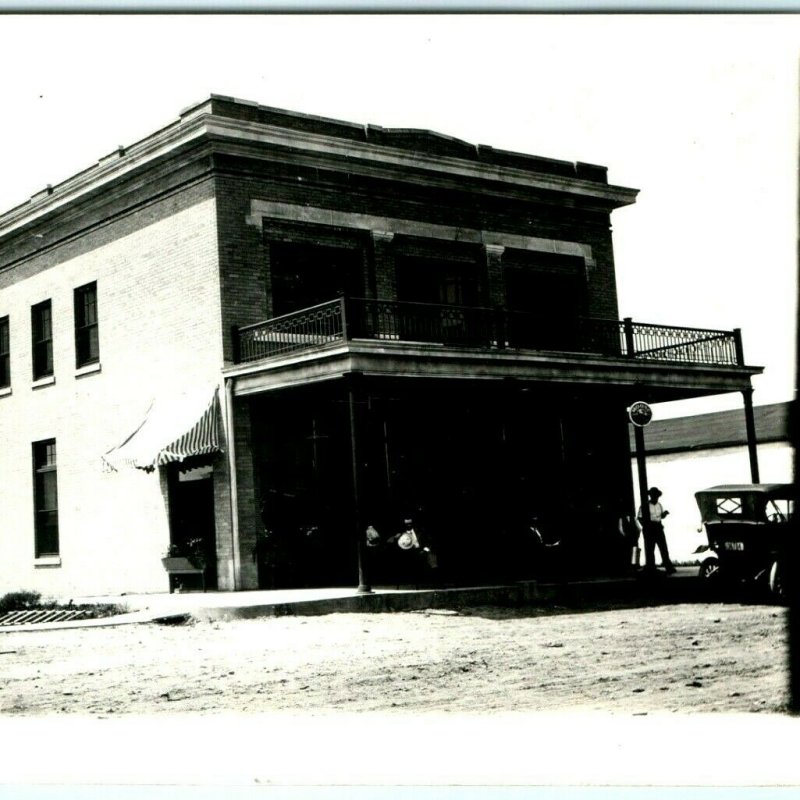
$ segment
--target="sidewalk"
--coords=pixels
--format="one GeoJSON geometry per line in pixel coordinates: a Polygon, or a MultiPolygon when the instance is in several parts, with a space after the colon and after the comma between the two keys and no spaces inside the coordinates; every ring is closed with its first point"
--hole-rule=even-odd
{"type": "Polygon", "coordinates": [[[190,618],[198,620],[225,620],[294,615],[304,616],[334,613],[406,611],[430,608],[451,608],[486,605],[522,605],[642,599],[667,597],[674,602],[697,598],[697,567],[681,567],[675,575],[667,577],[662,574],[650,581],[643,581],[640,576],[622,576],[570,579],[557,582],[522,581],[509,584],[439,588],[396,588],[375,587],[371,593],[361,594],[349,587],[223,592],[156,593],[152,594],[73,597],[74,604],[113,604],[128,609],[125,613],[104,618],[0,627],[0,632],[99,627],[156,622],[178,622],[190,618]]]}

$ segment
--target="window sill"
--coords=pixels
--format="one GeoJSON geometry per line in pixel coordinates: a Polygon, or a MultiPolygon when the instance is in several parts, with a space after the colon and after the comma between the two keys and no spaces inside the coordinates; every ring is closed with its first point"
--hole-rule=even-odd
{"type": "Polygon", "coordinates": [[[42,556],[34,559],[34,567],[38,568],[41,567],[60,567],[62,562],[60,555],[53,555],[49,556],[42,556]]]}
{"type": "Polygon", "coordinates": [[[75,377],[76,379],[101,372],[101,362],[96,362],[77,368],[75,372],[75,377]]]}
{"type": "Polygon", "coordinates": [[[51,375],[34,381],[31,386],[32,390],[34,390],[55,384],[55,375],[51,375]]]}
{"type": "Polygon", "coordinates": [[[12,389],[9,385],[9,387],[6,387],[0,388],[0,397],[10,396],[12,393],[12,389]]]}

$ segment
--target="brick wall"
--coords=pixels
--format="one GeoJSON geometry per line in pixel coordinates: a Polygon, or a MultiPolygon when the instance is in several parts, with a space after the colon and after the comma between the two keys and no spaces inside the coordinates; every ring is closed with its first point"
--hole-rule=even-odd
{"type": "Polygon", "coordinates": [[[163,199],[18,264],[0,275],[0,316],[10,316],[12,393],[0,398],[0,474],[4,475],[0,487],[0,592],[27,588],[55,595],[167,590],[167,581],[159,560],[169,541],[168,516],[158,476],[135,469],[105,472],[100,455],[122,442],[138,426],[154,397],[185,387],[219,380],[221,353],[216,208],[207,186],[193,186],[184,195],[163,199]],[[58,488],[61,565],[47,568],[34,565],[34,541],[31,442],[55,437],[58,450],[58,488]],[[73,319],[73,289],[91,281],[97,282],[101,371],[76,377],[73,319]],[[55,384],[31,389],[31,304],[52,299],[55,384]]]}
{"type": "Polygon", "coordinates": [[[223,175],[217,178],[217,223],[219,234],[219,249],[222,299],[222,325],[225,360],[230,363],[233,359],[231,328],[257,322],[270,316],[271,306],[269,299],[271,284],[266,251],[260,231],[244,222],[249,212],[249,195],[251,190],[248,182],[238,183],[223,175]]]}
{"type": "MultiPolygon", "coordinates": [[[[589,270],[590,314],[617,317],[617,308],[608,213],[566,207],[537,192],[485,184],[480,188],[446,178],[431,186],[411,175],[403,182],[284,162],[212,155],[209,142],[196,142],[118,180],[111,191],[104,187],[0,240],[0,317],[10,315],[12,392],[0,398],[0,509],[0,591],[25,588],[54,594],[165,590],[167,580],[158,560],[169,541],[166,497],[159,476],[134,470],[104,473],[100,456],[126,438],[138,426],[154,397],[200,383],[220,381],[220,367],[233,359],[232,327],[258,322],[272,313],[269,251],[261,228],[248,219],[252,199],[263,199],[451,226],[590,244],[596,264],[589,270]],[[46,567],[34,565],[31,442],[50,438],[57,439],[61,565],[46,567]],[[76,376],[73,322],[73,289],[97,281],[100,328],[100,371],[76,376]],[[55,383],[31,389],[30,306],[49,298],[53,303],[55,383]]],[[[235,408],[242,588],[254,588],[258,577],[250,556],[259,524],[248,403],[237,401],[235,408]]],[[[232,588],[232,542],[226,458],[215,460],[214,484],[220,588],[232,588]]],[[[365,293],[396,294],[393,251],[397,241],[381,236],[365,240],[365,293]]],[[[475,259],[484,266],[493,303],[502,298],[502,260],[476,249],[475,259]]]]}
{"type": "MultiPolygon", "coordinates": [[[[265,200],[307,206],[317,206],[346,212],[412,220],[474,230],[485,230],[590,245],[595,264],[587,270],[590,315],[617,319],[618,311],[609,214],[545,202],[542,197],[513,192],[507,197],[498,197],[494,188],[475,190],[426,186],[411,179],[403,183],[296,165],[220,157],[216,159],[221,261],[223,276],[223,331],[228,335],[232,326],[250,324],[268,318],[271,313],[268,234],[249,218],[251,200],[265,200]]],[[[392,297],[396,292],[393,252],[398,240],[381,237],[364,246],[369,262],[365,279],[382,297],[392,297]]],[[[484,263],[493,303],[503,298],[501,261],[475,254],[484,263]]],[[[232,342],[225,342],[225,360],[233,358],[232,342]]]]}
{"type": "Polygon", "coordinates": [[[258,589],[258,568],[253,556],[256,545],[256,536],[261,523],[260,519],[253,456],[253,448],[250,413],[250,402],[245,398],[234,401],[234,428],[236,439],[236,457],[239,528],[239,547],[241,556],[240,575],[240,589],[258,589]]]}
{"type": "MultiPolygon", "coordinates": [[[[254,323],[272,314],[268,237],[276,231],[270,220],[263,220],[263,228],[250,218],[252,200],[265,200],[336,209],[356,213],[415,220],[457,227],[590,244],[595,264],[587,269],[590,315],[617,318],[617,301],[608,214],[545,205],[540,198],[506,199],[464,191],[427,188],[411,183],[398,184],[286,165],[217,158],[217,211],[222,279],[222,325],[226,363],[233,359],[232,327],[254,323]]],[[[250,556],[261,521],[258,516],[259,489],[253,467],[249,402],[236,400],[236,416],[239,537],[242,556],[242,589],[257,586],[257,575],[250,556]]],[[[403,237],[379,234],[364,239],[366,289],[384,297],[396,297],[397,286],[393,255],[403,237]]],[[[492,303],[504,303],[502,255],[474,246],[473,260],[484,267],[492,303]]],[[[330,229],[306,225],[300,234],[306,241],[327,241],[330,229]]],[[[620,453],[623,475],[627,467],[626,455],[620,453]]],[[[599,478],[609,473],[599,470],[599,478]]]]}

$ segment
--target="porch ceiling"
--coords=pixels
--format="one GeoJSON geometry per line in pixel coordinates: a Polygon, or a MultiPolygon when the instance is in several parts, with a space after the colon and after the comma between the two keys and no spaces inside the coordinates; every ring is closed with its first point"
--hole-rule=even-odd
{"type": "Polygon", "coordinates": [[[512,379],[522,382],[597,385],[631,390],[632,396],[652,402],[662,402],[750,389],[751,376],[761,373],[764,368],[688,364],[559,352],[454,348],[438,345],[360,341],[352,340],[226,368],[223,376],[234,380],[234,394],[241,396],[250,395],[338,378],[354,373],[377,377],[485,381],[512,379]]]}

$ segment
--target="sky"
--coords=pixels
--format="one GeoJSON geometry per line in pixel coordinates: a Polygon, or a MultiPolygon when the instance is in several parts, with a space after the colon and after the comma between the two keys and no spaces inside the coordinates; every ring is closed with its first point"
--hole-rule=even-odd
{"type": "MultiPolygon", "coordinates": [[[[773,15],[568,16],[413,15],[0,16],[0,89],[4,121],[0,154],[0,210],[6,210],[96,162],[119,145],[129,145],[177,119],[179,111],[213,93],[357,123],[429,129],[471,142],[559,159],[606,165],[611,183],[640,189],[637,204],[612,213],[620,314],[643,322],[717,329],[742,328],[746,362],[766,368],[753,382],[757,404],[787,401],[794,396],[797,281],[798,17],[773,15]]],[[[658,407],[655,417],[743,407],[739,394],[658,407]]]]}

